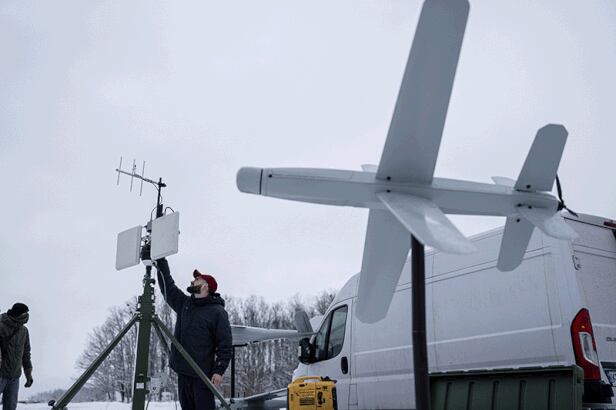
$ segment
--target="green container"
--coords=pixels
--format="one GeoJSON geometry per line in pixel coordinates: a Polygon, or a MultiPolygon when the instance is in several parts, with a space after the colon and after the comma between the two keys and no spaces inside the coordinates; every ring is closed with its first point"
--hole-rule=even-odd
{"type": "Polygon", "coordinates": [[[580,410],[582,406],[582,398],[584,390],[583,370],[577,366],[559,366],[555,367],[488,370],[461,372],[434,373],[430,375],[431,387],[432,410],[580,410]]]}

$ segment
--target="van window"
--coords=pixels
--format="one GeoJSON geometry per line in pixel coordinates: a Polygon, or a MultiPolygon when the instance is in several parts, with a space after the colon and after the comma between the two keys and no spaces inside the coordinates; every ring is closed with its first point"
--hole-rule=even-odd
{"type": "Polygon", "coordinates": [[[342,307],[337,309],[333,312],[328,341],[328,358],[335,357],[342,349],[345,335],[345,331],[347,314],[348,309],[346,305],[342,307]]]}
{"type": "Polygon", "coordinates": [[[327,357],[327,335],[329,327],[331,320],[331,313],[323,321],[321,327],[315,337],[314,343],[315,349],[315,361],[325,360],[327,357]]]}
{"type": "Polygon", "coordinates": [[[327,360],[334,357],[339,354],[342,349],[344,341],[348,307],[344,305],[331,312],[324,320],[319,330],[315,336],[314,342],[315,350],[315,361],[327,360]]]}

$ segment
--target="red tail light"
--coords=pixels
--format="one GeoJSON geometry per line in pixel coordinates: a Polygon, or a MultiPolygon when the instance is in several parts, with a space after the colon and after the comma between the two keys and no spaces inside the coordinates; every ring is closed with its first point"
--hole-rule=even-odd
{"type": "Polygon", "coordinates": [[[604,220],[604,225],[611,228],[616,229],[616,222],[611,220],[606,220],[605,222],[604,220]]]}
{"type": "Polygon", "coordinates": [[[575,317],[571,326],[571,333],[576,362],[584,371],[584,378],[587,380],[600,380],[600,373],[599,364],[595,341],[590,316],[587,309],[581,309],[575,317]]]}

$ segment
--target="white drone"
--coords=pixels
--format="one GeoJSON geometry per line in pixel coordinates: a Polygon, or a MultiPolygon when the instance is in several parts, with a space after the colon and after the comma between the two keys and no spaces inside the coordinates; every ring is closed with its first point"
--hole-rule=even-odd
{"type": "Polygon", "coordinates": [[[357,313],[359,320],[370,323],[382,319],[386,314],[410,247],[409,232],[423,244],[447,253],[470,253],[476,248],[452,223],[445,214],[503,216],[507,218],[497,265],[501,271],[511,271],[521,263],[534,227],[555,238],[571,240],[578,236],[567,224],[559,211],[565,207],[563,201],[550,194],[568,134],[563,125],[548,124],[539,130],[517,180],[500,177],[493,177],[494,184],[439,178],[433,176],[470,5],[466,0],[427,0],[423,6],[379,166],[364,165],[361,171],[301,168],[241,168],[237,175],[237,187],[243,192],[303,202],[369,208],[369,218],[359,282],[357,313]]]}

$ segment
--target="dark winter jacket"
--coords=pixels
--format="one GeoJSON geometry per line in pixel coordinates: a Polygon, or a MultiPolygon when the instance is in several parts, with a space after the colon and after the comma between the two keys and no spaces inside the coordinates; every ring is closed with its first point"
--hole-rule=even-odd
{"type": "Polygon", "coordinates": [[[17,318],[14,318],[4,313],[0,317],[0,348],[1,352],[0,361],[0,378],[19,378],[21,375],[21,368],[27,371],[32,369],[30,343],[28,329],[24,326],[28,318],[27,314],[22,315],[17,318]]]}
{"type": "MultiPolygon", "coordinates": [[[[159,286],[167,302],[177,314],[177,318],[174,335],[207,376],[211,378],[214,373],[223,375],[232,357],[232,335],[227,313],[224,308],[224,300],[216,293],[205,298],[196,298],[187,296],[176,286],[171,276],[168,263],[165,259],[157,260],[159,286]]],[[[180,374],[194,377],[198,377],[174,346],[172,348],[170,362],[171,368],[180,374]]]]}

